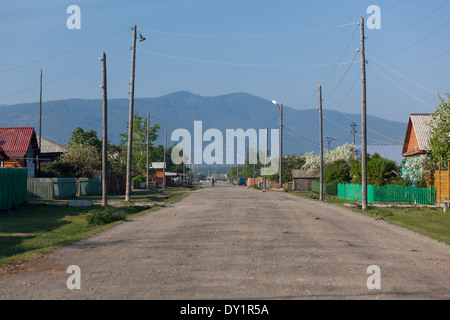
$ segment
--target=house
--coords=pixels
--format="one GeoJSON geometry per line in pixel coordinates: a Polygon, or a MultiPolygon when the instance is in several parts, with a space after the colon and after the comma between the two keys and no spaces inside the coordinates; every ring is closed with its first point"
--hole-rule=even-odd
{"type": "Polygon", "coordinates": [[[165,171],[166,163],[162,162],[152,162],[150,168],[154,170],[155,171],[154,180],[155,181],[156,181],[158,186],[163,186],[164,184],[164,178],[162,177],[165,177],[165,186],[169,186],[174,184],[178,177],[178,173],[169,172],[165,171]]]}
{"type": "Polygon", "coordinates": [[[432,114],[411,114],[409,120],[406,134],[402,151],[402,156],[405,158],[402,162],[403,166],[413,168],[420,167],[420,169],[412,169],[415,171],[407,175],[403,170],[402,174],[402,178],[407,178],[413,181],[418,177],[422,175],[423,169],[420,164],[423,156],[427,155],[430,150],[429,142],[431,137],[431,132],[429,124],[432,119],[432,114]]]}
{"type": "Polygon", "coordinates": [[[431,122],[432,118],[432,114],[411,114],[409,120],[406,134],[405,138],[402,152],[402,156],[406,159],[423,155],[426,155],[430,149],[429,143],[431,136],[429,123],[431,122]]]}
{"type": "MultiPolygon", "coordinates": [[[[40,154],[39,159],[41,163],[49,163],[49,164],[59,159],[62,154],[66,151],[66,148],[56,143],[42,137],[40,143],[41,141],[40,154]]],[[[39,143],[39,136],[37,136],[38,141],[39,143]]]]}
{"type": "Polygon", "coordinates": [[[33,127],[0,127],[0,167],[19,167],[28,169],[28,177],[35,177],[36,158],[40,153],[36,135],[33,127]]]}
{"type": "Polygon", "coordinates": [[[302,191],[311,190],[311,185],[312,181],[320,181],[320,177],[313,176],[309,175],[307,171],[305,170],[292,170],[292,176],[293,180],[292,189],[294,190],[298,190],[302,191]]]}

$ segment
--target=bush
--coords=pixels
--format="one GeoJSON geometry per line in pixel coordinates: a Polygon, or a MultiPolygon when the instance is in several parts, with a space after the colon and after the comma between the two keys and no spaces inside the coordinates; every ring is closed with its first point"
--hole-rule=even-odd
{"type": "Polygon", "coordinates": [[[126,212],[120,210],[107,207],[108,208],[100,209],[96,209],[89,212],[86,218],[89,225],[103,225],[111,223],[117,221],[122,220],[126,220],[126,212]]]}
{"type": "Polygon", "coordinates": [[[350,174],[350,166],[346,161],[342,160],[338,160],[329,164],[324,167],[324,179],[325,183],[346,183],[351,181],[350,174]]]}

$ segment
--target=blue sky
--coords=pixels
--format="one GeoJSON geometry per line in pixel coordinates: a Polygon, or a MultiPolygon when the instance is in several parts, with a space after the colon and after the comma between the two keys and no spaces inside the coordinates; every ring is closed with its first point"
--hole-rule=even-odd
{"type": "Polygon", "coordinates": [[[371,16],[366,11],[370,5],[378,5],[381,10],[381,30],[366,30],[367,74],[367,106],[369,114],[392,120],[406,122],[410,113],[432,112],[439,103],[437,93],[449,93],[450,73],[449,15],[450,4],[448,0],[425,1],[421,0],[320,0],[316,1],[258,0],[134,0],[70,0],[20,0],[1,3],[0,11],[0,35],[2,42],[0,53],[0,105],[39,101],[39,68],[44,70],[44,101],[71,98],[101,99],[101,64],[98,59],[102,51],[106,52],[108,64],[108,98],[128,98],[131,63],[130,47],[132,34],[128,27],[137,24],[138,31],[148,40],[138,43],[135,97],[155,97],[182,90],[205,96],[213,96],[237,92],[245,92],[270,100],[275,99],[292,108],[307,109],[316,107],[318,103],[317,86],[323,84],[324,108],[350,113],[359,113],[361,109],[360,56],[357,52],[360,39],[358,22],[362,14],[366,19],[371,16]],[[66,25],[68,5],[78,5],[81,10],[81,30],[69,30],[66,25]]]}

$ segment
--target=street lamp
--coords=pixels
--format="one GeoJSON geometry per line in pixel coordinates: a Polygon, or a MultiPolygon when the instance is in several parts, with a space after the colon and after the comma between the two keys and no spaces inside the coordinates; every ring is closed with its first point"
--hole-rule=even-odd
{"type": "Polygon", "coordinates": [[[283,119],[283,103],[278,103],[277,101],[273,100],[272,99],[272,103],[278,106],[278,107],[280,111],[280,132],[279,159],[279,188],[282,188],[282,148],[283,130],[283,123],[282,125],[283,119]]]}

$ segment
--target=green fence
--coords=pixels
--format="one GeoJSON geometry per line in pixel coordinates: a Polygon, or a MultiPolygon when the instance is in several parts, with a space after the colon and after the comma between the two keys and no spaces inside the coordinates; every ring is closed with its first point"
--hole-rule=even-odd
{"type": "Polygon", "coordinates": [[[77,195],[81,196],[88,195],[96,195],[101,194],[101,179],[81,178],[79,178],[77,182],[78,184],[78,190],[77,195]]]}
{"type": "Polygon", "coordinates": [[[61,199],[68,198],[76,196],[77,187],[76,178],[28,178],[28,197],[31,198],[54,199],[61,199]]]}
{"type": "Polygon", "coordinates": [[[27,201],[27,168],[0,168],[0,210],[7,210],[24,203],[27,201]]]}
{"type": "MultiPolygon", "coordinates": [[[[333,184],[328,184],[324,183],[323,186],[323,190],[324,194],[333,195],[338,195],[338,184],[332,183],[333,184]]],[[[320,181],[311,181],[311,191],[318,193],[320,193],[320,181]]]]}
{"type": "MultiPolygon", "coordinates": [[[[368,203],[381,202],[413,203],[426,204],[436,204],[436,192],[433,187],[419,188],[412,186],[405,186],[391,185],[376,187],[378,186],[369,185],[367,191],[368,203]]],[[[362,186],[353,184],[338,184],[338,197],[341,199],[357,201],[362,201],[362,186]]]]}

